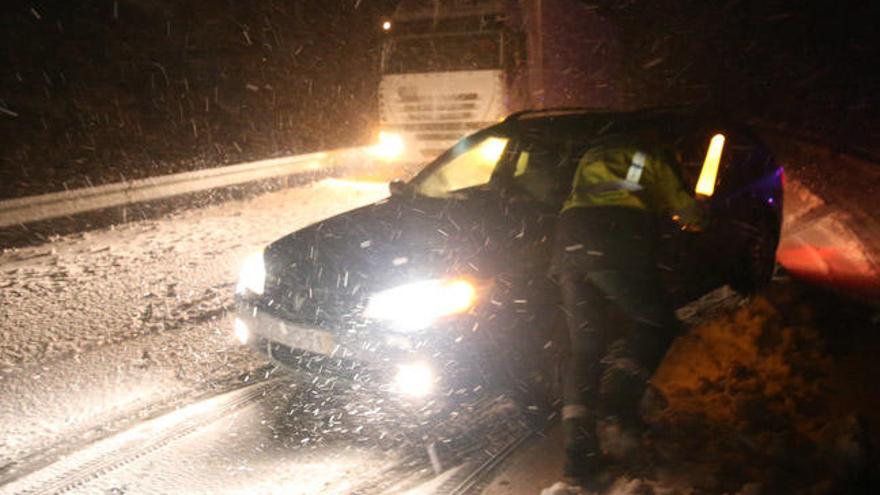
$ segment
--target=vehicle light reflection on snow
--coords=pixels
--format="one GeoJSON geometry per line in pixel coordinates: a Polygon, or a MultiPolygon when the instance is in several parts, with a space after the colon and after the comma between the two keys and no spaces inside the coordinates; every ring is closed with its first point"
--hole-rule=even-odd
{"type": "Polygon", "coordinates": [[[246,485],[239,488],[226,489],[221,492],[231,495],[250,495],[256,493],[263,493],[293,495],[310,495],[319,493],[323,495],[338,495],[350,493],[356,487],[352,480],[358,480],[356,473],[363,471],[367,465],[376,470],[387,468],[387,464],[377,464],[375,459],[364,457],[362,453],[346,452],[339,452],[319,462],[291,462],[287,463],[265,462],[250,466],[253,472],[261,475],[240,476],[239,473],[228,474],[230,478],[236,478],[233,483],[246,485]]]}
{"type": "Polygon", "coordinates": [[[214,410],[228,398],[222,396],[188,405],[153,420],[149,421],[108,440],[108,445],[102,446],[109,449],[129,443],[154,438],[161,433],[183,422],[206,414],[214,410]]]}
{"type": "Polygon", "coordinates": [[[215,398],[190,405],[161,417],[154,422],[152,430],[155,432],[166,429],[187,419],[203,415],[215,409],[222,400],[215,398]]]}

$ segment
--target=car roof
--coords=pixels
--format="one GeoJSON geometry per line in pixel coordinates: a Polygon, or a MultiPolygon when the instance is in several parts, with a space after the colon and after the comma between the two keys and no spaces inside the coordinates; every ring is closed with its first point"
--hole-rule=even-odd
{"type": "Polygon", "coordinates": [[[529,110],[512,114],[500,125],[504,130],[525,137],[530,137],[546,141],[587,141],[603,136],[650,130],[660,137],[676,139],[686,133],[700,129],[705,130],[738,129],[745,132],[744,126],[707,111],[690,107],[661,107],[629,111],[618,111],[584,108],[555,108],[540,110],[529,110]]]}

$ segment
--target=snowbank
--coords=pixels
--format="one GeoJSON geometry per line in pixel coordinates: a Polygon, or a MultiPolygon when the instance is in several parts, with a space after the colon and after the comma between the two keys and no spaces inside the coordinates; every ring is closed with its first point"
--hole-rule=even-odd
{"type": "Polygon", "coordinates": [[[767,291],[738,308],[699,325],[677,339],[653,380],[666,396],[669,407],[649,414],[649,420],[656,434],[657,468],[676,483],[712,493],[735,493],[747,483],[756,483],[749,493],[828,493],[833,483],[845,483],[862,467],[864,432],[862,420],[852,410],[850,415],[841,415],[839,408],[831,406],[842,401],[833,378],[835,364],[826,349],[825,340],[814,319],[811,303],[792,287],[784,286],[767,291]]]}

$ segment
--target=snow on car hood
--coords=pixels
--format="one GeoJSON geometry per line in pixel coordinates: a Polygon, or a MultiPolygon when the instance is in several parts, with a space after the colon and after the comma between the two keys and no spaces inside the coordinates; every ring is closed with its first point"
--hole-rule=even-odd
{"type": "Polygon", "coordinates": [[[396,197],[336,216],[293,233],[272,243],[266,250],[267,285],[264,297],[289,318],[311,324],[321,324],[331,320],[336,327],[340,318],[348,319],[358,313],[369,295],[377,291],[410,282],[448,276],[466,276],[481,279],[497,277],[519,278],[542,274],[547,252],[541,250],[546,241],[545,225],[536,226],[534,210],[519,212],[507,208],[496,194],[484,191],[460,201],[419,197],[413,198],[396,197]]]}

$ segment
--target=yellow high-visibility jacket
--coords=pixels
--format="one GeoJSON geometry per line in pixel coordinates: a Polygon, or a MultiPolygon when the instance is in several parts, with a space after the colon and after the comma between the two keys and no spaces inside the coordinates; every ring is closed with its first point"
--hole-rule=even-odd
{"type": "Polygon", "coordinates": [[[562,212],[574,208],[583,208],[607,206],[631,207],[659,214],[669,214],[683,225],[701,228],[707,220],[695,200],[685,189],[672,164],[673,158],[653,147],[625,141],[608,141],[591,147],[580,159],[573,181],[572,189],[562,208],[562,212]]]}

